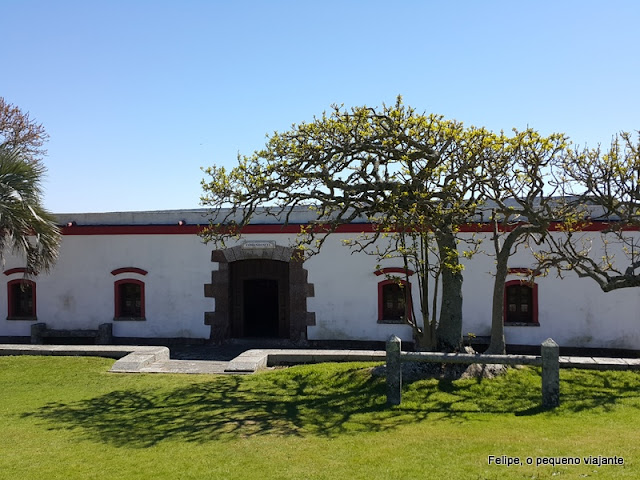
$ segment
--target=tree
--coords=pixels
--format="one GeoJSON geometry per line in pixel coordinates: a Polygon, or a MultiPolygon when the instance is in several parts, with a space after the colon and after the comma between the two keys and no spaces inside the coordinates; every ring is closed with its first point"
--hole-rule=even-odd
{"type": "Polygon", "coordinates": [[[640,241],[637,232],[640,227],[640,131],[636,141],[630,133],[624,131],[614,137],[609,148],[604,150],[599,146],[593,149],[586,148],[580,151],[572,151],[563,165],[572,197],[571,202],[577,214],[566,223],[560,235],[546,237],[545,248],[536,254],[541,268],[556,267],[561,275],[565,271],[574,271],[579,277],[590,278],[596,282],[604,292],[625,288],[640,286],[640,274],[636,271],[640,265],[640,241]],[[598,243],[602,245],[603,251],[593,247],[598,243]]]}
{"type": "Polygon", "coordinates": [[[57,226],[55,217],[44,209],[41,204],[41,192],[40,181],[44,172],[44,166],[26,157],[18,150],[11,150],[4,145],[0,150],[0,232],[0,258],[8,251],[25,257],[27,274],[33,274],[50,269],[57,258],[60,241],[60,232],[57,226]]]}
{"type": "Polygon", "coordinates": [[[491,338],[487,353],[505,353],[504,320],[504,295],[509,259],[518,246],[539,243],[548,235],[553,221],[569,217],[572,209],[563,199],[564,184],[561,176],[555,176],[555,168],[567,159],[567,138],[558,133],[545,138],[531,128],[522,132],[514,131],[514,137],[508,137],[503,134],[496,136],[495,141],[489,146],[483,167],[483,179],[481,186],[483,197],[487,201],[486,209],[490,209],[490,220],[493,232],[492,240],[496,262],[492,306],[491,338]]]}
{"type": "Polygon", "coordinates": [[[205,170],[212,180],[203,182],[202,204],[212,207],[210,226],[202,233],[205,240],[224,245],[225,239],[239,234],[262,206],[266,215],[276,216],[287,224],[296,207],[304,206],[314,213],[316,225],[302,227],[295,246],[310,256],[320,250],[326,238],[340,226],[358,219],[368,219],[375,227],[373,233],[351,243],[353,249],[379,255],[381,261],[393,251],[407,264],[412,262],[420,282],[420,305],[423,318],[412,323],[417,341],[431,346],[435,343],[429,318],[429,275],[436,275],[441,284],[440,307],[436,335],[438,348],[451,351],[461,344],[462,316],[462,269],[458,249],[458,226],[472,216],[478,205],[478,168],[490,133],[481,128],[466,128],[460,123],[435,115],[417,114],[414,109],[404,106],[399,98],[395,105],[379,109],[360,107],[344,110],[339,106],[311,122],[292,126],[291,131],[271,134],[264,149],[249,156],[239,156],[237,166],[228,172],[222,167],[213,166],[205,170]],[[390,248],[379,248],[381,239],[391,239],[390,248]],[[436,252],[435,265],[429,258],[429,251],[436,252]]]}
{"type": "Polygon", "coordinates": [[[42,147],[48,138],[43,126],[30,118],[28,112],[24,113],[16,106],[6,102],[4,98],[0,97],[0,147],[10,150],[19,150],[24,158],[30,161],[38,161],[47,151],[42,147]]]}

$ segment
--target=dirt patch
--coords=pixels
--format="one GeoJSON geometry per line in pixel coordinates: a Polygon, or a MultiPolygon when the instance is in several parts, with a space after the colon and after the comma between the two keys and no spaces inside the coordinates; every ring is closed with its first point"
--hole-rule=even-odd
{"type": "MultiPolygon", "coordinates": [[[[404,382],[412,382],[417,380],[433,378],[452,380],[474,378],[483,378],[487,379],[494,378],[505,373],[508,367],[500,364],[474,364],[470,365],[409,362],[402,363],[402,377],[404,382]]],[[[372,368],[372,375],[377,376],[386,376],[386,365],[376,367],[372,368]]]]}
{"type": "MultiPolygon", "coordinates": [[[[450,364],[419,362],[408,362],[402,362],[402,377],[404,382],[410,382],[418,380],[434,378],[451,380],[477,378],[482,378],[489,379],[494,378],[505,373],[510,366],[499,364],[450,364]]],[[[386,365],[376,367],[372,368],[372,375],[377,376],[386,376],[386,365]]],[[[465,347],[464,353],[474,354],[476,352],[469,347],[465,347]]]]}

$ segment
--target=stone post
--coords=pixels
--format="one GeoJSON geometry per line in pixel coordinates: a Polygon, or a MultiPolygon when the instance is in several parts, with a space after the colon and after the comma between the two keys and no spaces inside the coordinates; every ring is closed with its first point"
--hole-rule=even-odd
{"type": "Polygon", "coordinates": [[[387,393],[387,405],[399,405],[401,402],[402,376],[401,361],[400,355],[401,349],[401,339],[395,335],[392,335],[388,340],[386,344],[386,371],[387,393]]]}
{"type": "Polygon", "coordinates": [[[31,344],[39,344],[37,345],[43,344],[43,337],[45,332],[47,328],[45,323],[36,323],[31,325],[31,344]]]}
{"type": "Polygon", "coordinates": [[[101,345],[109,345],[113,342],[112,327],[113,323],[103,323],[98,326],[98,333],[96,339],[96,344],[101,345]]]}
{"type": "Polygon", "coordinates": [[[541,347],[542,365],[542,404],[544,408],[553,408],[559,406],[559,345],[553,340],[549,338],[543,342],[541,347]]]}

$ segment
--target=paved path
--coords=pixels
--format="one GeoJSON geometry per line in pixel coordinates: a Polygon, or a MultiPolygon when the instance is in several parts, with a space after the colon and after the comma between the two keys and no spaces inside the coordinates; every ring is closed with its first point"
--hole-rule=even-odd
{"type": "Polygon", "coordinates": [[[99,356],[117,359],[110,371],[116,373],[172,373],[195,374],[249,374],[273,365],[288,365],[304,363],[316,363],[326,361],[385,361],[385,351],[298,349],[251,349],[246,345],[228,345],[220,347],[209,346],[193,347],[176,347],[171,355],[169,348],[160,346],[52,345],[0,344],[0,355],[43,355],[66,356],[99,356]]]}
{"type": "Polygon", "coordinates": [[[172,373],[195,374],[225,374],[229,364],[233,359],[239,356],[244,352],[251,349],[254,345],[250,343],[239,345],[235,344],[219,345],[200,345],[196,346],[184,345],[174,346],[170,347],[170,360],[162,360],[151,364],[140,369],[140,372],[149,373],[172,373]]]}
{"type": "Polygon", "coordinates": [[[141,368],[138,371],[142,373],[167,373],[190,374],[220,374],[231,373],[225,371],[229,365],[229,361],[183,360],[170,360],[159,361],[141,368]]]}
{"type": "MultiPolygon", "coordinates": [[[[44,345],[0,344],[0,355],[100,356],[117,359],[110,371],[116,373],[170,373],[193,374],[248,374],[275,365],[345,361],[369,361],[384,362],[386,353],[378,350],[342,350],[290,348],[276,348],[266,349],[252,348],[248,345],[203,346],[191,347],[172,347],[171,353],[168,347],[150,346],[44,345]]],[[[615,369],[640,370],[640,359],[593,357],[576,357],[560,356],[560,364],[561,368],[581,368],[599,370],[615,369]]]]}
{"type": "Polygon", "coordinates": [[[123,373],[165,373],[220,374],[225,373],[230,361],[242,353],[247,347],[235,346],[227,346],[218,348],[210,347],[194,347],[190,349],[186,347],[175,348],[174,355],[170,355],[170,348],[159,346],[117,346],[103,345],[99,346],[87,345],[40,345],[18,344],[0,344],[0,355],[42,355],[65,356],[98,356],[117,359],[110,372],[123,373]]]}

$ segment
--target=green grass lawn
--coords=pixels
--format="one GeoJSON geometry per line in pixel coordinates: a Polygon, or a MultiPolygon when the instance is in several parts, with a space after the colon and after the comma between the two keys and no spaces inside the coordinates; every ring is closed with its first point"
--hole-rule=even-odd
{"type": "Polygon", "coordinates": [[[114,360],[92,358],[36,357],[0,357],[0,479],[22,480],[85,479],[517,479],[640,478],[640,373],[628,372],[561,371],[561,406],[551,412],[540,409],[540,374],[536,369],[510,370],[508,374],[495,380],[422,380],[404,386],[402,406],[386,408],[384,379],[372,377],[367,364],[328,364],[295,367],[248,376],[134,375],[106,373],[114,360]],[[488,455],[531,458],[535,465],[510,467],[488,464],[488,455]],[[580,457],[581,465],[535,466],[537,457],[580,457]],[[623,457],[624,465],[585,465],[583,457],[591,455],[623,457]]]}

